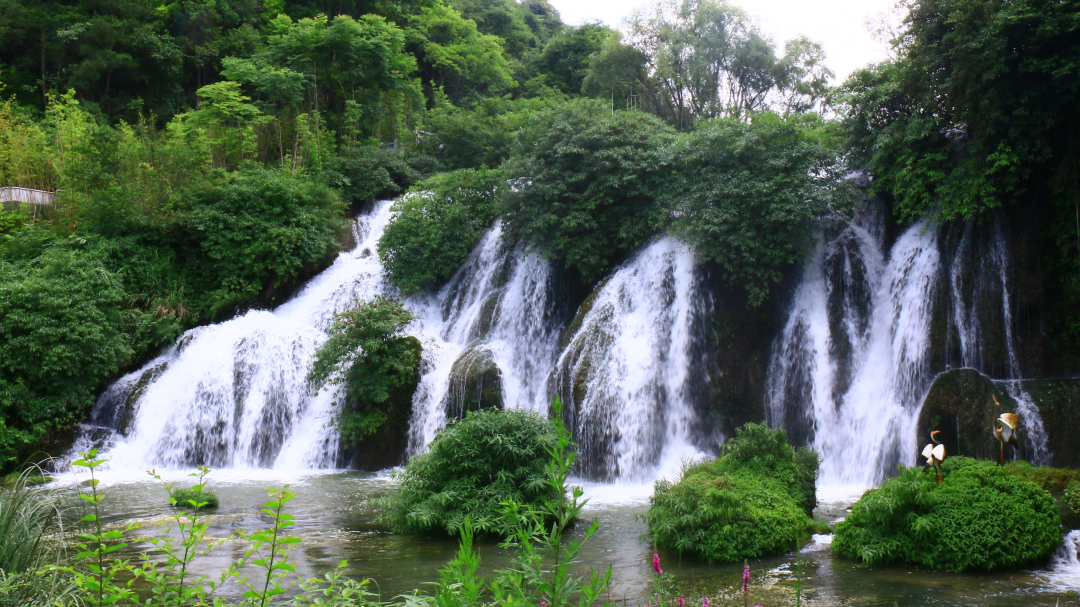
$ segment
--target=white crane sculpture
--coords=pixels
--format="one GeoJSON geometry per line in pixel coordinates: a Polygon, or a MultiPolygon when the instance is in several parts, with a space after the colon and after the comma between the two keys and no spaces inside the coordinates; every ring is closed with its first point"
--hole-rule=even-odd
{"type": "Polygon", "coordinates": [[[999,465],[1003,465],[1004,455],[1004,448],[1006,444],[1017,445],[1016,435],[1020,420],[1019,416],[1014,413],[1002,413],[994,422],[993,432],[1000,444],[999,461],[999,465]]]}
{"type": "Polygon", "coordinates": [[[933,444],[927,444],[922,451],[922,456],[927,459],[927,465],[935,469],[939,486],[943,480],[943,476],[941,468],[941,463],[946,457],[944,445],[939,443],[936,436],[940,431],[936,430],[930,432],[931,439],[933,444]]]}

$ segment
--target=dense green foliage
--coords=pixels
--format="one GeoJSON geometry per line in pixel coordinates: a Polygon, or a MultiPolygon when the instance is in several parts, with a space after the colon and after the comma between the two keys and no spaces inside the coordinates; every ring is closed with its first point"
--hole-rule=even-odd
{"type": "Polygon", "coordinates": [[[939,486],[933,473],[917,468],[902,468],[897,476],[887,480],[878,488],[867,491],[854,507],[850,515],[836,527],[833,551],[837,554],[870,565],[904,564],[957,572],[1017,568],[1037,563],[1050,556],[1060,539],[1060,525],[1056,503],[1050,494],[1036,484],[1011,474],[994,463],[953,456],[943,463],[944,482],[939,486]]]}
{"type": "Polygon", "coordinates": [[[404,329],[415,318],[399,301],[378,297],[337,314],[328,330],[329,337],[316,353],[309,376],[313,389],[318,390],[325,386],[338,384],[344,387],[344,403],[336,421],[343,441],[357,441],[379,429],[388,418],[388,408],[408,403],[395,402],[393,397],[398,389],[415,383],[420,360],[420,344],[416,338],[405,335],[404,329]]]}
{"type": "Polygon", "coordinates": [[[463,169],[433,177],[417,185],[394,204],[395,219],[386,229],[378,244],[378,250],[389,279],[403,292],[408,293],[439,284],[453,275],[494,219],[496,203],[506,185],[499,170],[463,169]]]}
{"type": "Polygon", "coordinates": [[[1065,500],[1070,509],[1076,514],[1080,514],[1080,481],[1076,480],[1072,480],[1067,486],[1064,493],[1065,500]]]}
{"type": "Polygon", "coordinates": [[[897,214],[908,219],[936,207],[943,218],[970,217],[1015,198],[1035,169],[1047,163],[1075,176],[1080,65],[1080,26],[1075,17],[1080,7],[1075,1],[1026,0],[1018,3],[992,0],[937,0],[906,4],[910,11],[894,44],[897,58],[857,73],[844,87],[855,150],[875,175],[875,188],[894,196],[897,214]]]}
{"type": "Polygon", "coordinates": [[[804,120],[783,120],[770,113],[753,114],[749,123],[732,119],[720,119],[701,124],[678,148],[676,164],[678,168],[663,196],[674,213],[673,230],[693,245],[703,259],[718,263],[731,283],[744,287],[754,305],[760,303],[771,286],[779,282],[785,269],[803,258],[818,219],[829,214],[840,217],[854,208],[855,198],[843,181],[842,167],[838,163],[839,147],[821,120],[809,116],[804,120]]]}
{"type": "Polygon", "coordinates": [[[675,137],[674,131],[652,116],[637,112],[613,111],[603,102],[583,100],[569,103],[538,115],[520,131],[512,156],[502,167],[512,187],[506,198],[507,223],[516,234],[540,248],[547,255],[560,258],[590,283],[599,279],[617,256],[626,254],[654,233],[666,218],[656,196],[671,165],[667,149],[675,137]]]}
{"type": "Polygon", "coordinates": [[[201,509],[216,508],[220,505],[219,499],[215,493],[200,486],[195,488],[182,488],[174,490],[171,495],[176,507],[181,508],[201,509]]]}
{"type": "Polygon", "coordinates": [[[285,173],[268,171],[241,175],[234,181],[201,196],[190,212],[190,229],[196,234],[203,258],[196,280],[202,280],[211,314],[245,301],[251,301],[264,289],[276,290],[294,281],[304,267],[312,267],[336,249],[339,210],[337,197],[327,188],[309,181],[298,180],[285,173]]]}
{"type": "Polygon", "coordinates": [[[462,420],[452,421],[430,444],[427,452],[411,458],[403,469],[395,472],[399,487],[380,504],[386,509],[385,521],[398,532],[415,532],[441,530],[453,535],[459,534],[467,517],[476,531],[504,535],[512,531],[512,523],[500,514],[504,503],[512,500],[526,510],[537,510],[547,501],[556,498],[547,482],[549,451],[556,446],[558,438],[554,422],[534,412],[512,409],[471,412],[462,420]]]}
{"type": "Polygon", "coordinates": [[[657,546],[712,563],[725,563],[789,552],[804,542],[813,523],[807,514],[816,506],[817,453],[804,449],[792,449],[782,429],[770,429],[764,424],[750,424],[738,429],[736,436],[725,443],[720,459],[695,465],[684,470],[678,482],[657,481],[646,520],[649,537],[657,546]]]}
{"type": "Polygon", "coordinates": [[[0,465],[5,464],[44,437],[51,428],[75,422],[82,410],[93,402],[95,390],[104,378],[116,372],[133,354],[124,329],[123,302],[125,295],[121,282],[103,267],[101,260],[70,247],[57,246],[35,257],[33,263],[15,264],[0,258],[0,465]]]}

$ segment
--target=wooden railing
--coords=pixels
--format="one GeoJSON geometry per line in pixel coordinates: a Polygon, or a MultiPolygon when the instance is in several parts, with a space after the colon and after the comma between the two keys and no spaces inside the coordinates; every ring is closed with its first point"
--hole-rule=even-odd
{"type": "Polygon", "coordinates": [[[57,192],[47,191],[21,187],[0,187],[0,203],[19,202],[34,205],[54,206],[57,192]]]}

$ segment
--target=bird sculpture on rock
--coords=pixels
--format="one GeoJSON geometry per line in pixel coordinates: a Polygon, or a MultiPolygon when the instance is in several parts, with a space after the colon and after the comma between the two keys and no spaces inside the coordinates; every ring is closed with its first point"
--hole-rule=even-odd
{"type": "Polygon", "coordinates": [[[1017,445],[1016,435],[1020,420],[1019,416],[1014,413],[1002,413],[994,422],[993,434],[1000,444],[999,461],[999,465],[1003,465],[1004,455],[1004,448],[1006,444],[1017,445]]]}
{"type": "Polygon", "coordinates": [[[937,440],[936,435],[940,433],[940,430],[930,431],[932,443],[925,446],[922,452],[922,456],[927,459],[927,465],[935,469],[939,486],[943,480],[941,465],[946,456],[945,451],[945,446],[937,440]]]}

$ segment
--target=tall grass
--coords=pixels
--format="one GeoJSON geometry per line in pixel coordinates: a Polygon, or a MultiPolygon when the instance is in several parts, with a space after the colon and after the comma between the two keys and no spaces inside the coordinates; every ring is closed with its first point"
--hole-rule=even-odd
{"type": "Polygon", "coordinates": [[[69,502],[64,493],[56,488],[35,486],[43,474],[40,468],[34,465],[0,486],[0,607],[66,604],[78,604],[73,595],[74,587],[65,574],[52,568],[65,560],[66,531],[63,514],[69,502]]]}

